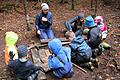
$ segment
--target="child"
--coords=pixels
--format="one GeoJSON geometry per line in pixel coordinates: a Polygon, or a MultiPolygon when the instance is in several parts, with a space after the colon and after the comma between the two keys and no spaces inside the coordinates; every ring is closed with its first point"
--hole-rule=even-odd
{"type": "Polygon", "coordinates": [[[91,48],[90,48],[82,36],[80,35],[76,37],[74,33],[74,32],[69,31],[67,32],[66,32],[65,36],[66,34],[66,36],[71,42],[69,45],[71,49],[72,53],[72,61],[78,65],[80,66],[89,68],[91,70],[94,68],[92,64],[92,63],[96,63],[94,64],[97,65],[97,61],[96,60],[98,59],[93,59],[92,56],[93,56],[91,48]]]}
{"type": "Polygon", "coordinates": [[[10,56],[9,64],[8,62],[8,67],[15,72],[17,79],[23,80],[27,80],[31,78],[33,80],[35,80],[37,78],[38,70],[42,68],[40,67],[34,66],[32,62],[31,64],[31,62],[28,58],[28,50],[26,46],[24,45],[20,45],[20,47],[19,45],[17,50],[18,52],[18,57],[20,58],[13,60],[13,56],[14,57],[12,50],[9,54],[10,56]]]}
{"type": "Polygon", "coordinates": [[[62,47],[61,41],[58,39],[55,39],[51,40],[48,44],[49,49],[52,51],[52,55],[50,56],[49,56],[48,60],[48,64],[51,69],[53,70],[53,74],[58,78],[69,77],[71,77],[73,73],[73,69],[71,59],[71,49],[67,47],[62,47]]]}
{"type": "Polygon", "coordinates": [[[93,18],[91,17],[93,16],[89,16],[87,17],[86,18],[84,23],[85,27],[87,27],[89,29],[87,37],[88,38],[87,43],[92,49],[98,48],[99,45],[102,41],[102,30],[101,32],[100,27],[95,26],[95,23],[93,18]]]}
{"type": "Polygon", "coordinates": [[[95,26],[96,24],[99,28],[100,26],[100,30],[102,31],[102,39],[105,39],[107,36],[107,27],[103,20],[103,16],[99,16],[95,17],[94,21],[95,19],[95,26]]]}
{"type": "Polygon", "coordinates": [[[9,52],[12,52],[14,56],[13,59],[13,60],[18,59],[18,55],[16,45],[16,43],[18,39],[18,35],[15,33],[11,31],[10,32],[6,32],[5,41],[5,55],[4,56],[6,65],[8,65],[9,59],[10,59],[9,52]]]}

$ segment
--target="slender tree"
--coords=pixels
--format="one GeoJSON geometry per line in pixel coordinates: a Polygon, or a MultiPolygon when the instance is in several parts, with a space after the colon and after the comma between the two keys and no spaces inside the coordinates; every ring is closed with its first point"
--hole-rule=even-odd
{"type": "Polygon", "coordinates": [[[71,0],[71,9],[74,10],[74,0],[71,0]]]}
{"type": "Polygon", "coordinates": [[[26,22],[27,26],[27,30],[30,31],[31,29],[29,17],[28,13],[27,9],[28,11],[27,6],[28,3],[27,0],[24,0],[23,2],[25,15],[26,22]]]}
{"type": "Polygon", "coordinates": [[[93,6],[93,0],[91,0],[91,9],[93,6]]]}
{"type": "Polygon", "coordinates": [[[98,2],[99,1],[95,0],[95,10],[94,14],[96,17],[97,14],[97,10],[98,2]]]}

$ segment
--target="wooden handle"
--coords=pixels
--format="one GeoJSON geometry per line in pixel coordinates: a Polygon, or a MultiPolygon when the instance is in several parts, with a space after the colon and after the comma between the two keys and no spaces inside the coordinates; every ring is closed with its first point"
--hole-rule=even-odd
{"type": "Polygon", "coordinates": [[[72,62],[73,66],[74,66],[85,73],[87,73],[87,71],[79,66],[73,63],[72,62]]]}

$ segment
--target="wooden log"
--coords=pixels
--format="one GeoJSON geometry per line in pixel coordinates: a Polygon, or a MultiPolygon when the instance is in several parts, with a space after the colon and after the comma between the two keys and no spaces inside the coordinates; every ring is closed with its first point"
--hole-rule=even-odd
{"type": "Polygon", "coordinates": [[[47,47],[49,45],[47,44],[33,44],[35,45],[30,45],[28,48],[29,50],[34,48],[38,48],[38,49],[43,47],[47,47]]]}
{"type": "Polygon", "coordinates": [[[46,74],[41,71],[40,71],[38,75],[38,79],[36,80],[47,80],[46,74]]]}
{"type": "MultiPolygon", "coordinates": [[[[31,49],[32,56],[34,64],[37,66],[41,66],[41,64],[43,64],[40,59],[40,57],[38,51],[34,48],[35,49],[31,49]]],[[[40,73],[38,75],[38,80],[43,80],[47,79],[46,74],[44,72],[40,71],[40,73]]]]}
{"type": "Polygon", "coordinates": [[[46,57],[45,50],[44,49],[40,49],[39,52],[40,58],[44,64],[45,63],[47,62],[46,57]]]}
{"type": "Polygon", "coordinates": [[[87,71],[79,66],[73,63],[72,62],[73,66],[74,66],[85,73],[87,73],[87,71]]]}
{"type": "MultiPolygon", "coordinates": [[[[40,39],[41,44],[45,44],[49,42],[51,39],[40,39]]],[[[65,42],[70,41],[68,39],[64,38],[58,38],[62,41],[60,42],[65,42]]]]}
{"type": "Polygon", "coordinates": [[[45,72],[49,71],[50,69],[48,65],[48,58],[50,54],[51,53],[47,50],[49,49],[40,49],[39,52],[40,58],[43,63],[42,65],[41,63],[41,65],[45,72]]]}
{"type": "Polygon", "coordinates": [[[45,53],[47,57],[48,58],[51,54],[49,50],[50,49],[45,49],[45,53]]]}
{"type": "Polygon", "coordinates": [[[35,65],[39,66],[41,62],[39,58],[40,58],[39,55],[38,51],[34,48],[35,49],[31,49],[31,50],[33,61],[35,65]]]}

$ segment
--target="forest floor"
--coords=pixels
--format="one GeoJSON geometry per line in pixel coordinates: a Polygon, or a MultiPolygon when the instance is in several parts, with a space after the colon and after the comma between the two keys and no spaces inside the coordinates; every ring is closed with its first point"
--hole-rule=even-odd
{"type": "MultiPolygon", "coordinates": [[[[32,6],[33,6],[35,2],[32,1],[28,3],[28,12],[30,17],[30,21],[32,26],[32,30],[31,31],[27,31],[26,23],[25,19],[24,10],[22,3],[19,3],[17,7],[15,9],[12,5],[16,4],[14,0],[9,0],[8,2],[4,0],[2,0],[1,2],[0,0],[1,5],[0,6],[0,80],[15,80],[14,75],[11,75],[7,69],[6,69],[7,67],[4,62],[4,50],[5,46],[4,41],[5,33],[8,31],[12,31],[16,32],[19,36],[19,41],[18,39],[17,45],[24,44],[28,45],[32,43],[33,42],[39,43],[39,39],[36,37],[35,26],[35,18],[36,14],[40,11],[40,4],[42,3],[38,3],[33,9],[32,6]],[[1,7],[2,5],[2,9],[1,7]]],[[[87,73],[83,73],[83,72],[76,68],[74,69],[74,73],[73,77],[68,80],[120,80],[120,73],[113,63],[113,59],[116,59],[118,63],[118,68],[120,64],[120,10],[114,8],[114,6],[106,6],[99,2],[97,11],[97,15],[101,15],[105,17],[105,22],[108,23],[106,24],[111,23],[111,25],[109,28],[109,34],[107,37],[106,42],[110,44],[113,47],[109,50],[104,51],[102,55],[100,56],[99,57],[100,65],[99,63],[99,68],[95,68],[92,72],[88,70],[87,69],[87,73]]],[[[63,37],[63,31],[65,30],[64,26],[64,22],[68,20],[81,12],[84,12],[86,17],[90,15],[94,14],[94,8],[89,7],[91,6],[90,0],[77,0],[75,3],[75,10],[70,10],[70,4],[67,3],[63,4],[58,3],[58,0],[53,0],[50,4],[49,2],[50,10],[53,14],[53,30],[54,32],[56,37],[63,37]]],[[[49,79],[47,80],[51,80],[53,79],[49,79]]]]}

